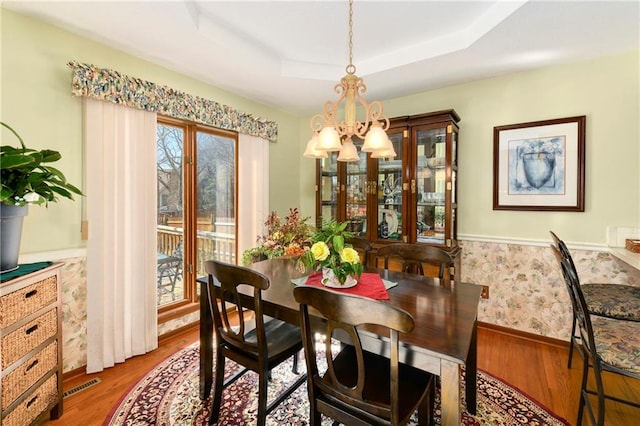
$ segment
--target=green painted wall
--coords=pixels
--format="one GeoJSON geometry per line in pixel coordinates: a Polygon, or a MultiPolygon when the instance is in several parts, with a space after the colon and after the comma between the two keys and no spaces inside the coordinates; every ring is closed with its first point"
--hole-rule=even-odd
{"type": "MultiPolygon", "coordinates": [[[[92,41],[4,9],[0,9],[1,37],[1,120],[15,128],[30,147],[41,149],[46,147],[60,151],[63,158],[55,165],[64,172],[70,182],[82,187],[83,175],[82,118],[81,99],[71,95],[71,71],[65,64],[70,60],[88,63],[161,84],[231,106],[241,111],[279,122],[279,142],[270,144],[270,162],[275,165],[286,164],[293,167],[271,167],[270,178],[272,185],[270,196],[272,209],[287,213],[289,206],[297,206],[299,197],[299,157],[296,151],[290,152],[290,147],[298,143],[299,119],[281,111],[238,96],[92,41]]],[[[82,204],[91,200],[74,201],[63,199],[47,208],[32,205],[24,223],[21,254],[85,247],[80,235],[82,204]]],[[[14,144],[8,132],[2,131],[2,144],[14,144]]]]}
{"type": "MultiPolygon", "coordinates": [[[[605,244],[607,226],[640,226],[640,51],[632,52],[472,82],[385,101],[385,110],[388,116],[408,115],[450,108],[456,109],[462,119],[460,123],[459,233],[463,236],[496,237],[528,240],[548,240],[548,229],[555,229],[566,241],[605,244]],[[492,133],[494,126],[570,116],[587,115],[586,154],[586,212],[580,213],[492,211],[493,148],[492,133]]],[[[297,117],[238,96],[43,23],[0,8],[1,62],[1,119],[16,128],[31,147],[58,149],[64,157],[57,165],[73,183],[82,185],[83,168],[81,100],[70,95],[71,74],[65,63],[71,59],[112,69],[223,103],[258,116],[277,121],[279,125],[279,141],[270,145],[270,208],[286,215],[289,207],[300,206],[303,215],[314,215],[315,162],[301,155],[310,136],[309,117],[297,117]]],[[[21,253],[27,253],[85,247],[80,237],[81,203],[64,199],[48,208],[33,206],[25,222],[21,253]]],[[[3,131],[3,143],[9,143],[8,135],[3,131]]]]}
{"type": "MultiPolygon", "coordinates": [[[[493,237],[524,240],[549,240],[548,230],[553,229],[567,241],[585,243],[606,244],[607,226],[640,227],[640,51],[629,52],[570,64],[555,66],[457,85],[385,101],[385,113],[390,117],[415,114],[452,108],[460,114],[459,173],[459,232],[461,236],[493,237]],[[493,211],[493,127],[497,126],[586,114],[586,207],[583,213],[493,211]]],[[[300,195],[304,211],[313,212],[312,188],[315,182],[308,166],[313,160],[303,159],[300,195]]],[[[309,140],[310,135],[308,117],[300,121],[301,139],[309,140]]]]}

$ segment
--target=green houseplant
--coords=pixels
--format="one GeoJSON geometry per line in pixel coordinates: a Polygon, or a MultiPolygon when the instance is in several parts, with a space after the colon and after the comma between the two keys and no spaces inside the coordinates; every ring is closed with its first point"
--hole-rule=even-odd
{"type": "Polygon", "coordinates": [[[83,195],[80,189],[68,182],[62,172],[48,164],[59,160],[62,156],[59,152],[46,149],[40,151],[27,148],[23,140],[15,130],[5,123],[0,121],[1,125],[10,131],[18,140],[21,146],[17,147],[6,145],[0,146],[0,201],[1,247],[0,272],[6,272],[17,268],[18,257],[23,218],[27,213],[29,204],[46,204],[57,201],[59,196],[72,199],[74,194],[83,195]]]}
{"type": "Polygon", "coordinates": [[[67,181],[61,170],[45,164],[60,160],[62,156],[59,152],[47,149],[38,151],[33,149],[26,148],[24,142],[17,132],[3,121],[0,124],[13,133],[20,143],[20,147],[5,145],[0,146],[1,182],[0,202],[10,205],[23,206],[30,204],[45,204],[57,201],[58,196],[73,199],[73,194],[83,195],[79,189],[67,181]]]}
{"type": "Polygon", "coordinates": [[[345,241],[353,237],[353,233],[345,230],[349,222],[336,222],[332,218],[313,234],[311,238],[312,247],[302,255],[299,260],[300,264],[307,268],[309,267],[317,271],[322,271],[323,275],[322,283],[326,285],[330,282],[337,280],[340,285],[344,285],[349,279],[353,280],[357,280],[363,272],[363,266],[360,260],[358,252],[349,244],[345,241]]]}

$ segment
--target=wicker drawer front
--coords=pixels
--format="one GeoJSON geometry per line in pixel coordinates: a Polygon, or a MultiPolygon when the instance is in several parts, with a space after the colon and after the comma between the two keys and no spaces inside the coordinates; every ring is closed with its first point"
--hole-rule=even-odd
{"type": "Polygon", "coordinates": [[[22,318],[56,301],[57,299],[57,281],[56,276],[52,276],[16,291],[0,297],[0,328],[5,328],[22,318]]]}
{"type": "Polygon", "coordinates": [[[49,371],[57,365],[57,341],[54,341],[2,379],[2,410],[4,410],[23,393],[49,371]]]}
{"type": "Polygon", "coordinates": [[[58,398],[57,379],[57,375],[53,374],[38,388],[23,401],[6,417],[2,421],[3,426],[23,426],[28,425],[34,420],[52,403],[58,398]]]}
{"type": "Polygon", "coordinates": [[[57,331],[57,309],[52,309],[14,331],[2,337],[1,346],[1,360],[0,364],[3,370],[16,361],[50,337],[55,336],[57,331]]]}

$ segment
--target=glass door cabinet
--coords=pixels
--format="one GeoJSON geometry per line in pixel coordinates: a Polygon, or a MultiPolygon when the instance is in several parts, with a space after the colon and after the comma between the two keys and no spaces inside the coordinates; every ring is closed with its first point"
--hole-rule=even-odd
{"type": "Polygon", "coordinates": [[[457,196],[456,185],[458,169],[458,123],[460,119],[454,109],[391,119],[387,133],[394,146],[397,155],[394,159],[374,158],[360,150],[363,141],[355,141],[360,157],[359,162],[337,162],[337,153],[330,153],[329,158],[317,160],[316,215],[318,227],[329,218],[349,222],[348,228],[358,236],[372,242],[374,247],[395,242],[421,243],[435,246],[449,251],[457,258],[459,253],[457,241],[457,196]]]}

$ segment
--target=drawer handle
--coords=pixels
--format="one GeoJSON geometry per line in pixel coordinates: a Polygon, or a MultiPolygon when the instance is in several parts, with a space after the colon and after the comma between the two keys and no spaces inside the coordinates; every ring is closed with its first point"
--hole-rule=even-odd
{"type": "Polygon", "coordinates": [[[28,408],[36,402],[38,398],[38,395],[35,396],[31,399],[29,401],[26,405],[26,408],[28,408]]]}
{"type": "Polygon", "coordinates": [[[38,291],[35,289],[30,291],[25,294],[25,298],[29,298],[34,296],[36,295],[38,291]]]}
{"type": "Polygon", "coordinates": [[[25,370],[25,374],[39,363],[39,362],[36,358],[25,370]]]}
{"type": "Polygon", "coordinates": [[[38,328],[38,324],[35,324],[26,330],[26,334],[30,334],[37,330],[38,328]]]}

